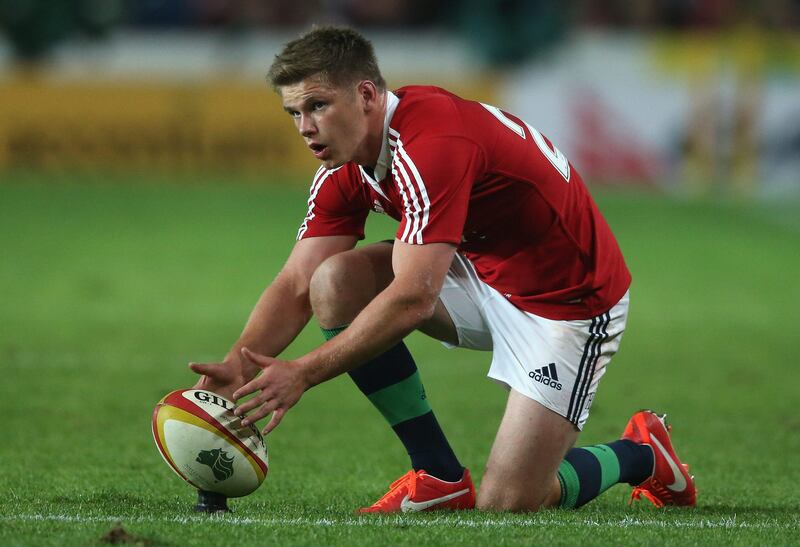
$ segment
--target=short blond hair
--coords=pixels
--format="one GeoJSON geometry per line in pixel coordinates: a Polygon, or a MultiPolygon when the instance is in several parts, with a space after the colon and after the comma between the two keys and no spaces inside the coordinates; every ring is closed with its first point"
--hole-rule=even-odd
{"type": "Polygon", "coordinates": [[[312,76],[318,76],[324,81],[335,86],[341,86],[364,80],[369,80],[382,90],[386,88],[385,81],[380,72],[372,43],[355,30],[343,27],[324,26],[315,28],[285,45],[281,52],[277,54],[267,74],[267,79],[276,91],[283,86],[296,84],[312,76]]]}

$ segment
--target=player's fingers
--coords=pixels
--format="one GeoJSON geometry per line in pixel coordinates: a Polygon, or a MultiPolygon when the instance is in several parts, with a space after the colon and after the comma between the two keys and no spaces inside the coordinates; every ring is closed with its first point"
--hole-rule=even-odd
{"type": "Polygon", "coordinates": [[[262,369],[272,364],[274,360],[273,358],[266,356],[253,352],[244,346],[241,350],[242,355],[247,359],[262,369]]]}
{"type": "Polygon", "coordinates": [[[283,408],[279,408],[274,411],[272,416],[270,420],[267,424],[262,431],[262,435],[267,435],[278,426],[281,421],[287,410],[288,409],[283,408]]]}
{"type": "Polygon", "coordinates": [[[219,364],[209,363],[200,363],[190,362],[188,366],[194,372],[200,375],[210,376],[210,377],[214,378],[222,372],[219,364]]]}
{"type": "Polygon", "coordinates": [[[250,399],[244,402],[237,406],[234,410],[234,414],[238,416],[242,416],[251,410],[264,403],[269,400],[270,396],[262,391],[250,399]]]}
{"type": "Polygon", "coordinates": [[[267,401],[245,417],[242,421],[242,424],[246,426],[247,425],[255,422],[266,416],[275,409],[278,405],[277,401],[271,400],[273,401],[267,401]]]}
{"type": "Polygon", "coordinates": [[[266,385],[266,380],[259,376],[249,382],[238,388],[232,395],[234,402],[241,398],[247,395],[256,391],[262,390],[266,385]]]}

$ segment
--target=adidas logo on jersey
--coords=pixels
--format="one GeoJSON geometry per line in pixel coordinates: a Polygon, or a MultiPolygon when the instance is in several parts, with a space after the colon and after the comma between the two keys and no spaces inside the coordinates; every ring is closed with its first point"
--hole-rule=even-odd
{"type": "Polygon", "coordinates": [[[561,383],[560,385],[554,362],[535,370],[528,373],[528,376],[535,381],[560,391],[563,388],[561,383]]]}

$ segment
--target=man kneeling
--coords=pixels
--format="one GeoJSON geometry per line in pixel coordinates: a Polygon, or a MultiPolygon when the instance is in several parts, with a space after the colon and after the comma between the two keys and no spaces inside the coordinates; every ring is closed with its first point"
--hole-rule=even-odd
{"type": "Polygon", "coordinates": [[[544,506],[580,507],[619,481],[632,484],[634,498],[643,495],[657,505],[695,505],[694,481],[675,453],[664,419],[647,410],[634,414],[619,441],[583,448],[572,448],[587,419],[598,385],[621,341],[628,314],[630,275],[616,240],[579,175],[558,148],[532,126],[499,108],[459,97],[438,87],[410,86],[388,91],[369,42],[352,29],[318,28],[287,44],[270,67],[269,78],[310,151],[322,164],[313,179],[307,213],[285,266],[259,299],[244,330],[223,363],[191,364],[192,369],[203,376],[197,386],[237,398],[257,392],[236,411],[249,423],[273,413],[264,433],[271,431],[307,389],[346,372],[384,416],[410,454],[412,470],[392,484],[388,493],[363,512],[409,511],[448,508],[535,511],[544,506]],[[452,346],[493,352],[488,376],[509,389],[507,406],[492,449],[477,499],[469,472],[460,465],[425,398],[419,372],[402,339],[415,328],[452,346]],[[293,362],[276,359],[314,314],[328,341],[293,362]],[[399,222],[395,240],[355,248],[370,210],[389,215],[399,222]]]}

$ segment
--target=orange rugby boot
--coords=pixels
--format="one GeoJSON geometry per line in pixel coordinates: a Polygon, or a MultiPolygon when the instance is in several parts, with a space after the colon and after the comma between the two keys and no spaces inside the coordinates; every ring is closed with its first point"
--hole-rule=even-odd
{"type": "Polygon", "coordinates": [[[358,513],[382,513],[405,512],[437,510],[452,510],[473,509],[475,505],[475,489],[468,470],[464,468],[464,474],[458,482],[447,482],[428,474],[424,470],[410,471],[391,484],[388,492],[371,506],[360,509],[358,513]]]}
{"type": "Polygon", "coordinates": [[[666,424],[666,415],[660,416],[649,410],[643,410],[634,414],[625,428],[622,438],[650,446],[654,454],[654,470],[652,475],[633,489],[630,502],[638,500],[643,496],[653,503],[657,508],[667,505],[684,506],[694,506],[696,502],[696,490],[693,477],[688,472],[689,466],[682,463],[676,454],[670,438],[671,427],[666,424]]]}

